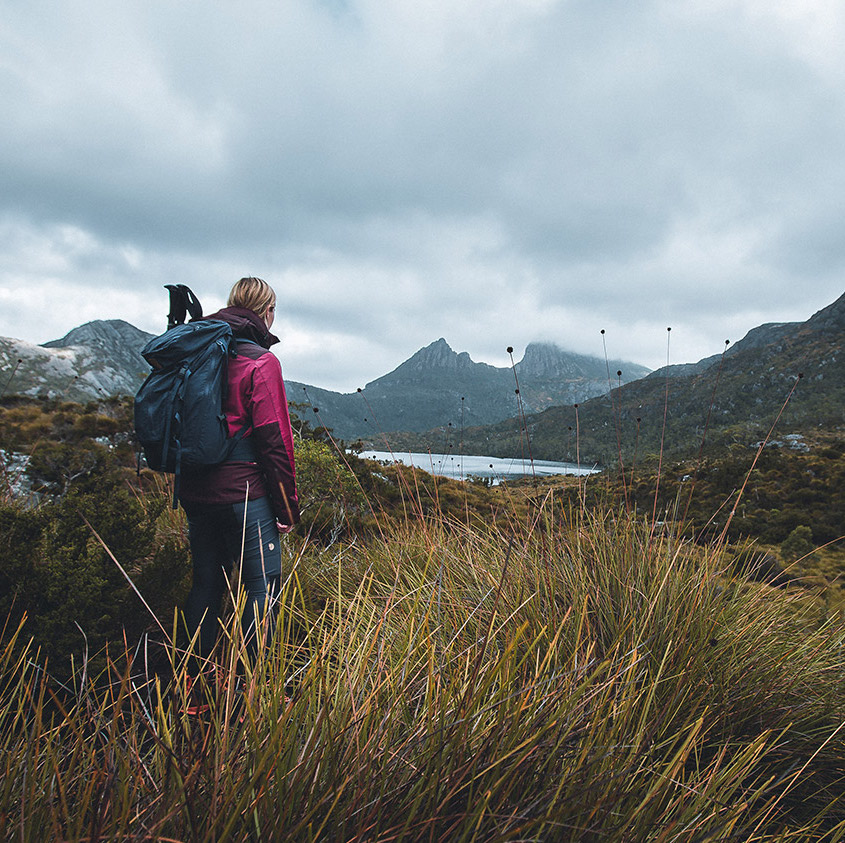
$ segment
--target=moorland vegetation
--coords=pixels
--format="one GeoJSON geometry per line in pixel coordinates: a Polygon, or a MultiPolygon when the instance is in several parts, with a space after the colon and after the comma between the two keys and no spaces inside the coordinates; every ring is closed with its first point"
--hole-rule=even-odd
{"type": "Polygon", "coordinates": [[[806,438],[807,452],[781,447],[730,447],[685,461],[641,459],[588,479],[525,480],[499,486],[443,480],[405,467],[361,460],[336,447],[329,432],[296,419],[297,459],[306,504],[303,523],[288,539],[278,623],[260,660],[247,662],[237,618],[237,581],[214,663],[201,677],[202,715],[187,715],[189,643],[180,633],[177,613],[191,577],[185,525],[166,478],[136,468],[129,401],[116,399],[84,405],[7,396],[0,404],[0,608],[6,623],[0,644],[0,837],[19,840],[489,840],[845,840],[845,627],[841,609],[843,447],[837,430],[806,438]],[[755,576],[754,555],[767,553],[778,565],[778,578],[755,576]]]}

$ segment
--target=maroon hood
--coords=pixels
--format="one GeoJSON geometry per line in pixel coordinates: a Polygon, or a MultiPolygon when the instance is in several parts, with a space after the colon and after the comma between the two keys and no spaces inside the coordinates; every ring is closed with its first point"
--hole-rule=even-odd
{"type": "Polygon", "coordinates": [[[279,342],[278,338],[270,332],[264,320],[254,312],[248,309],[239,307],[226,307],[214,314],[202,318],[206,319],[227,322],[231,327],[236,338],[252,341],[267,349],[279,342]]]}

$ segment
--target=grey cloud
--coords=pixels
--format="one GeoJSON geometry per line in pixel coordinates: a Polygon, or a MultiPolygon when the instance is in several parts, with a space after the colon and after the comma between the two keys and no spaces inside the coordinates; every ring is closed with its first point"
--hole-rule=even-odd
{"type": "MultiPolygon", "coordinates": [[[[654,50],[648,17],[614,8],[616,26],[608,29],[606,16],[576,18],[568,5],[531,34],[537,47],[499,62],[469,57],[472,73],[434,74],[436,85],[414,76],[415,67],[398,64],[388,77],[387,57],[359,30],[351,34],[322,19],[300,14],[291,23],[302,32],[279,38],[272,26],[242,34],[205,26],[189,40],[185,30],[201,21],[170,13],[169,50],[161,56],[163,89],[157,92],[198,111],[197,124],[207,121],[220,146],[218,165],[202,167],[203,151],[173,144],[169,125],[138,126],[131,110],[95,102],[77,118],[67,116],[72,142],[60,152],[47,192],[52,202],[41,202],[32,180],[19,185],[39,213],[77,215],[99,230],[158,242],[173,237],[195,245],[272,237],[325,240],[344,230],[336,221],[425,208],[438,213],[470,213],[478,207],[495,209],[519,247],[570,254],[627,252],[657,240],[684,197],[684,169],[671,166],[680,140],[711,138],[725,129],[717,110],[731,103],[692,81],[693,98],[682,111],[670,97],[662,108],[653,101],[684,66],[676,55],[642,62],[640,56],[654,50]],[[88,157],[73,160],[75,145],[88,157]]],[[[694,72],[707,78],[723,50],[694,72]]],[[[695,159],[695,143],[688,144],[684,167],[695,159]]],[[[36,162],[19,170],[44,174],[36,162]]]]}
{"type": "MultiPolygon", "coordinates": [[[[728,297],[737,310],[791,296],[797,281],[835,299],[845,240],[838,236],[844,169],[841,140],[845,108],[838,75],[824,76],[766,22],[697,4],[549,2],[529,13],[521,4],[432,10],[409,24],[392,20],[402,9],[364,0],[252,4],[250,9],[202,4],[90,3],[85,18],[67,3],[15,5],[1,34],[0,93],[4,107],[0,159],[4,183],[0,215],[46,233],[65,224],[89,233],[96,246],[64,257],[67,280],[94,289],[117,285],[157,293],[172,273],[220,298],[233,279],[247,270],[289,282],[291,317],[313,336],[365,336],[359,352],[383,361],[445,334],[451,343],[493,354],[505,335],[574,333],[566,322],[597,313],[596,322],[718,316],[728,297]]],[[[16,260],[15,279],[55,277],[59,271],[28,269],[16,260]]],[[[7,264],[18,247],[5,245],[7,264]]]]}

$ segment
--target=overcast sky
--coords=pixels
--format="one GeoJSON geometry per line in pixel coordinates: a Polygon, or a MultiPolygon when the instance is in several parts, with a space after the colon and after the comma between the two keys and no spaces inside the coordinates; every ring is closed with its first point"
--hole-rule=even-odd
{"type": "Polygon", "coordinates": [[[278,290],[278,351],[288,378],[349,392],[395,367],[419,348],[441,337],[475,359],[506,366],[509,344],[519,359],[528,341],[545,339],[582,354],[607,354],[653,367],[712,355],[762,322],[805,320],[845,290],[845,14],[841,0],[276,0],[208,3],[204,0],[0,0],[0,334],[43,343],[90,319],[122,318],[153,334],[163,331],[167,307],[165,283],[187,283],[210,312],[223,304],[229,288],[241,275],[261,275],[278,290]]]}

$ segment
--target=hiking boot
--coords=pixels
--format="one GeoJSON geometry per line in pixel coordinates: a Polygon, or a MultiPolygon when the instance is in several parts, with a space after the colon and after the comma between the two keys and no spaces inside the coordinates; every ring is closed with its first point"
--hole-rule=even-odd
{"type": "Polygon", "coordinates": [[[186,685],[184,713],[192,717],[199,716],[208,713],[211,708],[201,687],[199,687],[196,678],[189,675],[186,678],[186,685]]]}

